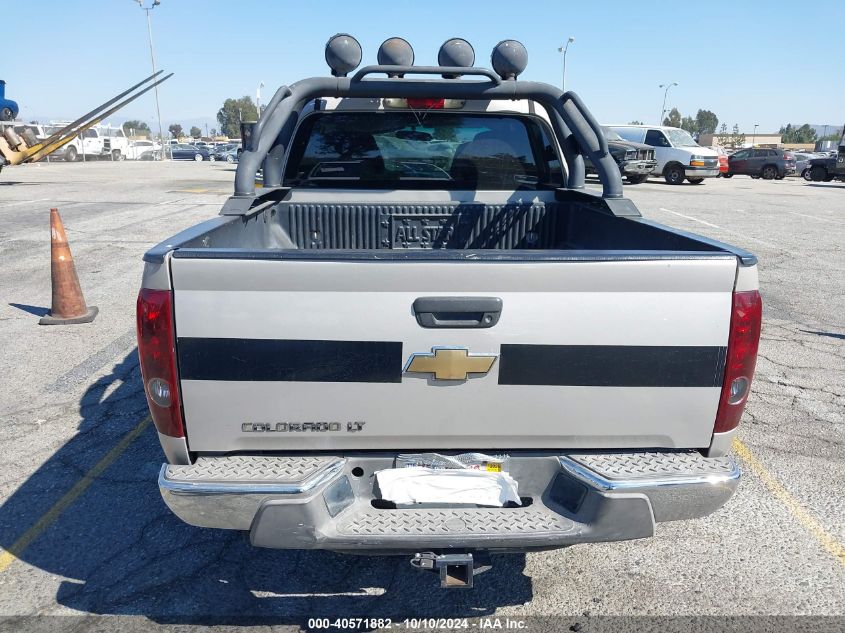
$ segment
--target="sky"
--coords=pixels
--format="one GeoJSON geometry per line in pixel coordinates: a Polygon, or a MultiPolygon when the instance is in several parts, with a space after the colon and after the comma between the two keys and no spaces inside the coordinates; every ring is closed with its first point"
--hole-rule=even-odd
{"type": "MultiPolygon", "coordinates": [[[[845,114],[845,88],[837,55],[837,27],[845,8],[840,0],[815,0],[809,17],[794,0],[678,2],[501,0],[404,1],[164,0],[151,12],[157,67],[176,74],[159,88],[164,129],[171,123],[216,127],[215,114],[227,97],[255,96],[260,82],[265,103],[278,86],[306,77],[328,75],[323,52],[326,40],[337,32],[349,32],[363,44],[363,64],[374,64],[379,43],[390,36],[404,37],[415,47],[417,64],[435,64],[440,43],[452,37],[463,37],[474,45],[477,65],[489,67],[490,51],[501,39],[517,39],[526,45],[530,60],[522,78],[561,85],[562,57],[557,48],[574,36],[567,55],[566,87],[578,93],[601,123],[657,122],[664,94],[659,84],[678,82],[669,92],[666,106],[694,116],[698,108],[711,110],[730,127],[737,123],[743,131],[775,132],[785,123],[842,125],[845,114]]],[[[151,74],[146,17],[135,0],[0,0],[4,28],[0,75],[7,82],[6,95],[20,104],[22,120],[74,119],[151,74]]],[[[114,115],[109,122],[140,119],[157,129],[152,91],[114,115]]]]}

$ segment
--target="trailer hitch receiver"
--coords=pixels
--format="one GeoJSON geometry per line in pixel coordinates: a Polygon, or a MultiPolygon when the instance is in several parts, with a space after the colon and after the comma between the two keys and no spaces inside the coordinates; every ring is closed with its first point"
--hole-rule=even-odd
{"type": "Polygon", "coordinates": [[[488,556],[483,552],[472,553],[468,552],[460,553],[438,554],[432,552],[423,552],[415,555],[410,561],[412,566],[417,569],[439,573],[441,588],[461,588],[468,589],[472,588],[474,575],[490,569],[491,565],[488,556]]]}

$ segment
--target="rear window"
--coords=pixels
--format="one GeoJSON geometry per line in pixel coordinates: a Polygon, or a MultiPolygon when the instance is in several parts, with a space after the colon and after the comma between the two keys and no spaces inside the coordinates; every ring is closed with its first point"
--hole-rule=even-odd
{"type": "Polygon", "coordinates": [[[563,182],[561,165],[545,125],[536,117],[444,112],[422,112],[410,110],[401,112],[317,113],[304,120],[294,139],[285,174],[285,185],[300,187],[345,187],[411,189],[427,188],[452,189],[536,189],[560,187],[563,182]]]}

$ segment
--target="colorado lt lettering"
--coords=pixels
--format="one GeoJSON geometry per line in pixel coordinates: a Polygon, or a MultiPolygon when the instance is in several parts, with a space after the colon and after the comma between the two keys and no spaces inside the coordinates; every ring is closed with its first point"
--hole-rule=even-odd
{"type": "MultiPolygon", "coordinates": [[[[343,427],[342,422],[310,422],[292,423],[283,422],[275,424],[265,423],[242,423],[241,428],[242,432],[248,433],[297,432],[341,432],[343,427]]],[[[346,432],[353,433],[363,431],[365,422],[360,421],[346,422],[346,432]]]]}

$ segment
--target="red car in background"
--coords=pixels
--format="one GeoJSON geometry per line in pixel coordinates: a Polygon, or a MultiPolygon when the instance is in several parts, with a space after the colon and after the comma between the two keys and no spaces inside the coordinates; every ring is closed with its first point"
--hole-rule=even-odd
{"type": "Polygon", "coordinates": [[[710,148],[718,153],[719,167],[720,177],[728,172],[728,156],[726,151],[723,147],[717,146],[711,146],[710,148]]]}

